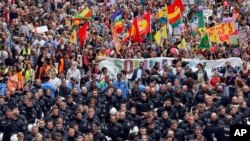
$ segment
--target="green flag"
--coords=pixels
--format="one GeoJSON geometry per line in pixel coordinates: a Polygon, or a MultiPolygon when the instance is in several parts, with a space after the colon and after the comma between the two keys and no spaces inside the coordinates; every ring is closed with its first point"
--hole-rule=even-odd
{"type": "Polygon", "coordinates": [[[200,28],[204,28],[205,26],[204,15],[202,10],[201,12],[199,12],[197,13],[198,21],[198,30],[200,28]]]}
{"type": "Polygon", "coordinates": [[[172,28],[178,28],[179,24],[183,23],[182,22],[182,20],[180,18],[179,20],[172,24],[172,28]]]}
{"type": "Polygon", "coordinates": [[[198,47],[198,48],[202,48],[209,49],[210,47],[210,43],[208,34],[207,34],[203,36],[198,47]]]}

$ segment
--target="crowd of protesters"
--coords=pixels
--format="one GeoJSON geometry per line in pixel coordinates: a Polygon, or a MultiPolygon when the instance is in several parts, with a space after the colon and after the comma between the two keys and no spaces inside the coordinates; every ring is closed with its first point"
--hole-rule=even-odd
{"type": "MultiPolygon", "coordinates": [[[[213,10],[213,14],[206,23],[207,27],[220,23],[223,16],[232,14],[232,8],[237,8],[241,17],[236,20],[239,30],[245,30],[249,38],[250,14],[250,2],[246,0],[234,0],[228,1],[228,6],[223,6],[223,1],[210,0],[197,1],[193,4],[185,4],[186,12],[182,19],[187,28],[180,35],[172,35],[176,42],[166,39],[162,45],[157,45],[155,41],[146,37],[142,43],[124,43],[123,47],[118,54],[114,46],[108,18],[118,9],[122,9],[122,13],[125,29],[129,27],[129,21],[138,16],[142,15],[144,10],[149,10],[154,16],[163,5],[172,3],[171,1],[151,0],[140,1],[126,0],[119,0],[112,2],[105,0],[49,0],[0,0],[0,112],[0,140],[5,141],[118,141],[126,140],[133,141],[157,141],[161,140],[172,141],[228,141],[230,124],[250,124],[250,70],[248,66],[250,52],[249,39],[246,44],[242,44],[240,57],[245,62],[239,71],[234,69],[228,61],[220,72],[214,72],[213,78],[208,78],[208,74],[201,63],[197,65],[197,71],[191,69],[187,62],[185,62],[180,58],[219,59],[235,56],[227,43],[213,44],[216,49],[212,51],[208,49],[195,49],[199,41],[191,35],[187,20],[196,12],[199,5],[213,10]],[[161,69],[158,61],[151,69],[144,68],[143,62],[139,62],[139,68],[135,69],[131,79],[127,79],[125,69],[117,74],[116,78],[112,78],[107,74],[109,68],[99,68],[100,57],[111,57],[125,59],[163,57],[176,57],[172,66],[163,65],[161,69]],[[87,31],[87,38],[83,46],[71,44],[69,40],[73,29],[80,27],[66,24],[66,19],[81,11],[85,5],[90,8],[94,18],[89,23],[89,27],[87,31]],[[178,42],[184,37],[190,47],[189,51],[181,50],[173,54],[168,49],[177,47],[178,42]],[[49,32],[41,33],[35,33],[33,28],[48,25],[49,32]],[[174,67],[177,72],[172,72],[174,67]]],[[[152,30],[156,30],[160,23],[153,15],[152,19],[152,30]]],[[[121,40],[125,36],[125,31],[120,36],[121,40]]]]}

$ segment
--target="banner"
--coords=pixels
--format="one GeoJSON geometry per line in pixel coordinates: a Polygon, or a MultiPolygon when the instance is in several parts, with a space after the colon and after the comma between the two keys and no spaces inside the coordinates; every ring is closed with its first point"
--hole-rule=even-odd
{"type": "Polygon", "coordinates": [[[214,27],[208,29],[208,34],[211,42],[213,42],[219,44],[221,42],[219,37],[216,31],[216,28],[214,27]]]}
{"type": "Polygon", "coordinates": [[[230,34],[231,35],[235,34],[235,29],[234,25],[235,26],[233,22],[229,23],[223,23],[215,26],[208,29],[209,39],[210,37],[211,42],[217,42],[215,43],[221,42],[225,42],[229,43],[230,38],[230,34]]]}
{"type": "MultiPolygon", "coordinates": [[[[160,62],[161,68],[165,65],[173,66],[172,62],[177,58],[159,57],[158,58],[142,59],[122,59],[110,58],[106,58],[102,61],[99,64],[99,69],[101,69],[104,67],[108,68],[108,74],[109,74],[111,78],[116,78],[117,74],[120,73],[121,70],[125,70],[127,73],[127,79],[131,79],[134,69],[138,68],[139,66],[139,62],[144,62],[144,68],[149,69],[150,69],[154,66],[155,62],[160,62]]],[[[240,70],[241,67],[243,62],[240,58],[233,58],[224,59],[216,60],[209,60],[189,59],[183,59],[183,61],[188,63],[192,70],[195,71],[197,70],[196,65],[199,63],[203,64],[204,67],[208,74],[208,77],[211,78],[215,70],[219,71],[224,68],[226,62],[231,62],[232,68],[233,66],[236,70],[240,70]]],[[[173,69],[174,75],[175,73],[175,69],[173,69]]]]}

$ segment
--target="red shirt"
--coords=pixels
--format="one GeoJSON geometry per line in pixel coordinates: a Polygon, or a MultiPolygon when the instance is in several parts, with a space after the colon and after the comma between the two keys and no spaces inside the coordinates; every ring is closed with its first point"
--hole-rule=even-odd
{"type": "Polygon", "coordinates": [[[220,84],[220,77],[212,77],[210,81],[210,84],[213,88],[218,81],[220,84]]]}

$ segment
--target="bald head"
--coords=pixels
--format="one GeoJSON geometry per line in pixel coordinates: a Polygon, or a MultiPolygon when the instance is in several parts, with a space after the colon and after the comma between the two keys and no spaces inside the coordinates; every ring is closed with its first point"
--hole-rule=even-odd
{"type": "Polygon", "coordinates": [[[182,88],[183,91],[186,92],[188,91],[188,89],[187,85],[183,85],[182,88]]]}
{"type": "Polygon", "coordinates": [[[242,91],[244,92],[248,92],[249,91],[249,87],[246,85],[242,87],[242,91]]]}
{"type": "Polygon", "coordinates": [[[87,93],[87,89],[84,85],[81,89],[81,90],[83,93],[87,93]]]}
{"type": "Polygon", "coordinates": [[[181,67],[177,67],[176,70],[177,73],[181,73],[182,72],[182,68],[181,67]]]}
{"type": "Polygon", "coordinates": [[[120,113],[119,111],[119,118],[122,120],[126,119],[125,118],[125,112],[121,111],[120,113]]]}
{"type": "Polygon", "coordinates": [[[148,85],[145,89],[146,92],[149,92],[150,91],[150,87],[148,85]]]}
{"type": "Polygon", "coordinates": [[[218,117],[216,113],[212,113],[211,116],[211,121],[215,121],[219,118],[218,117]]]}
{"type": "Polygon", "coordinates": [[[122,90],[121,89],[117,89],[117,95],[120,96],[122,95],[122,90]]]}
{"type": "Polygon", "coordinates": [[[153,88],[151,88],[151,94],[154,94],[152,95],[156,94],[156,90],[153,86],[153,88]]]}

